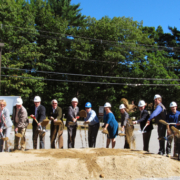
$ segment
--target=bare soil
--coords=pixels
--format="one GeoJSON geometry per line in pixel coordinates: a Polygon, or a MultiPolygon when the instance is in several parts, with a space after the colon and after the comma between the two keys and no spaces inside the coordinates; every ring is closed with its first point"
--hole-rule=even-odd
{"type": "Polygon", "coordinates": [[[85,149],[67,149],[31,150],[23,152],[17,151],[10,153],[1,153],[0,156],[1,159],[0,164],[0,179],[8,179],[12,180],[17,179],[31,180],[50,179],[52,180],[57,179],[71,180],[86,179],[102,179],[100,178],[109,179],[126,179],[148,178],[152,178],[176,176],[180,176],[180,161],[168,158],[163,156],[147,153],[143,151],[120,149],[104,149],[106,148],[92,149],[89,148],[85,149]]]}

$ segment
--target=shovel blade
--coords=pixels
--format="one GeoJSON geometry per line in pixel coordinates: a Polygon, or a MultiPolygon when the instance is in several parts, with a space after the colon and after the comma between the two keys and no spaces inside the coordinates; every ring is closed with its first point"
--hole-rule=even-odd
{"type": "Polygon", "coordinates": [[[125,136],[125,134],[121,133],[117,134],[120,136],[125,136]]]}
{"type": "Polygon", "coordinates": [[[15,134],[16,137],[20,137],[21,139],[22,135],[23,134],[18,133],[15,134]]]}
{"type": "Polygon", "coordinates": [[[10,138],[7,137],[3,137],[5,138],[2,138],[2,140],[6,141],[10,138]]]}

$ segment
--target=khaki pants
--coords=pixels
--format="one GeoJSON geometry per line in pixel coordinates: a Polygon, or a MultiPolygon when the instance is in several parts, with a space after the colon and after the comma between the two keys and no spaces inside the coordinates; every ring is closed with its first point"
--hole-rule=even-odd
{"type": "MultiPolygon", "coordinates": [[[[22,134],[21,141],[20,142],[21,146],[21,150],[25,150],[26,143],[25,138],[25,136],[26,128],[18,128],[18,133],[22,134]]],[[[19,149],[18,148],[20,137],[15,136],[14,147],[15,150],[19,149]]]]}
{"type": "Polygon", "coordinates": [[[63,128],[59,127],[59,125],[51,125],[51,132],[50,136],[51,142],[51,148],[55,148],[55,144],[56,136],[58,138],[57,141],[59,145],[59,149],[63,149],[63,128]]]}

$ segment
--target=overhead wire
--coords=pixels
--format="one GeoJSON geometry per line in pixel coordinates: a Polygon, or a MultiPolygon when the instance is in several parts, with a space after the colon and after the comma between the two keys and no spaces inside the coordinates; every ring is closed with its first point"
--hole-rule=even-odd
{"type": "MultiPolygon", "coordinates": [[[[52,57],[60,57],[66,59],[72,59],[84,61],[93,62],[101,62],[108,63],[117,64],[121,64],[121,63],[109,61],[102,61],[96,60],[86,59],[82,59],[71,57],[59,56],[45,55],[43,56],[52,57]]],[[[124,46],[125,48],[134,49],[145,50],[149,51],[147,50],[153,50],[151,49],[135,47],[130,47],[124,46]]],[[[148,65],[150,66],[165,67],[172,67],[176,68],[176,67],[178,68],[179,66],[164,66],[152,65],[148,65]]],[[[25,29],[29,29],[34,30],[36,29],[27,28],[23,28],[15,26],[13,26],[3,25],[5,26],[18,28],[25,29]]],[[[168,48],[176,48],[174,47],[169,47],[159,46],[155,46],[155,48],[159,47],[168,48]]],[[[47,36],[43,35],[34,34],[34,35],[43,36],[41,37],[45,37],[47,36]]],[[[70,40],[71,39],[67,39],[63,38],[63,40],[65,40],[72,41],[72,39],[70,40]]],[[[56,38],[57,37],[48,36],[46,37],[52,38],[56,38]]],[[[108,42],[114,42],[118,43],[115,41],[111,41],[105,40],[108,42]]],[[[147,44],[134,44],[137,45],[143,45],[143,46],[147,44]]],[[[128,64],[128,66],[133,66],[132,64],[128,64]]],[[[152,49],[155,51],[157,51],[157,49],[152,49]]],[[[48,32],[49,34],[49,31],[45,31],[43,32],[48,32]]],[[[62,35],[61,33],[57,33],[55,34],[60,34],[62,35]]],[[[122,46],[123,46],[123,44],[119,44],[122,46]]],[[[62,39],[57,38],[60,40],[62,40],[62,39]]],[[[158,51],[161,51],[159,48],[158,51]]],[[[145,66],[145,64],[141,65],[144,66],[145,66]]],[[[64,35],[66,35],[66,34],[62,34],[64,35]]],[[[79,37],[81,36],[76,36],[79,37]]],[[[92,39],[95,40],[97,39],[92,39]]],[[[175,47],[178,48],[180,47],[175,47]]],[[[102,39],[101,40],[102,42],[102,39]]]]}
{"type": "Polygon", "coordinates": [[[119,79],[134,80],[148,80],[163,81],[180,81],[180,79],[173,79],[157,78],[143,78],[127,77],[122,77],[108,76],[92,75],[83,74],[67,73],[59,72],[45,71],[41,71],[33,69],[29,70],[31,69],[26,69],[14,68],[2,67],[2,69],[16,70],[20,71],[24,71],[37,72],[49,74],[56,74],[56,75],[58,74],[63,75],[78,76],[88,77],[103,78],[119,79]]]}
{"type": "Polygon", "coordinates": [[[140,84],[124,83],[116,83],[100,82],[95,82],[83,81],[67,80],[51,79],[38,78],[28,77],[17,76],[7,75],[2,75],[0,76],[7,77],[17,78],[26,79],[32,79],[46,81],[44,80],[49,81],[65,82],[77,83],[94,84],[99,84],[112,85],[116,85],[131,86],[180,86],[180,84],[142,84],[138,83],[140,84]]]}
{"type": "MultiPolygon", "coordinates": [[[[62,58],[70,60],[74,60],[72,59],[76,60],[90,62],[106,63],[112,64],[121,65],[132,67],[135,65],[144,66],[160,67],[170,68],[168,67],[175,68],[180,68],[180,66],[174,66],[166,65],[162,66],[164,65],[147,64],[140,64],[139,61],[134,61],[130,63],[132,64],[125,62],[127,63],[123,62],[107,61],[98,60],[88,59],[83,59],[72,57],[60,56],[62,55],[58,56],[50,55],[43,54],[38,55],[41,56],[45,56],[54,58],[55,57],[62,58]],[[134,64],[135,63],[137,64],[134,64]]],[[[15,53],[22,54],[26,55],[23,53],[30,53],[28,52],[23,52],[19,53],[17,52],[13,52],[15,53]]],[[[34,54],[31,56],[35,56],[34,54]]]]}
{"type": "MultiPolygon", "coordinates": [[[[115,43],[119,42],[117,43],[121,44],[119,43],[123,44],[123,43],[128,45],[129,44],[133,44],[137,45],[148,46],[157,48],[158,47],[165,48],[176,49],[180,50],[180,47],[173,46],[169,47],[166,47],[157,45],[143,44],[135,42],[135,43],[126,42],[114,41],[100,39],[83,36],[78,36],[70,34],[57,33],[55,32],[49,31],[37,30],[39,29],[26,28],[15,26],[6,25],[2,24],[4,26],[16,28],[22,29],[33,30],[34,32],[34,29],[37,33],[37,31],[42,32],[54,34],[67,36],[77,38],[92,40],[96,41],[100,41],[101,43],[106,42],[104,43],[108,42],[112,42],[110,43],[115,42],[115,43]]],[[[34,34],[37,35],[39,34],[34,34]]]]}

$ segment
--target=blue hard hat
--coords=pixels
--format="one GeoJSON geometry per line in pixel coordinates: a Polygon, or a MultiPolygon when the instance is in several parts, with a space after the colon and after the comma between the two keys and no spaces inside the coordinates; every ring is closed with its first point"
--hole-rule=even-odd
{"type": "Polygon", "coordinates": [[[85,108],[91,108],[92,106],[90,102],[88,102],[85,104],[85,108]]]}

